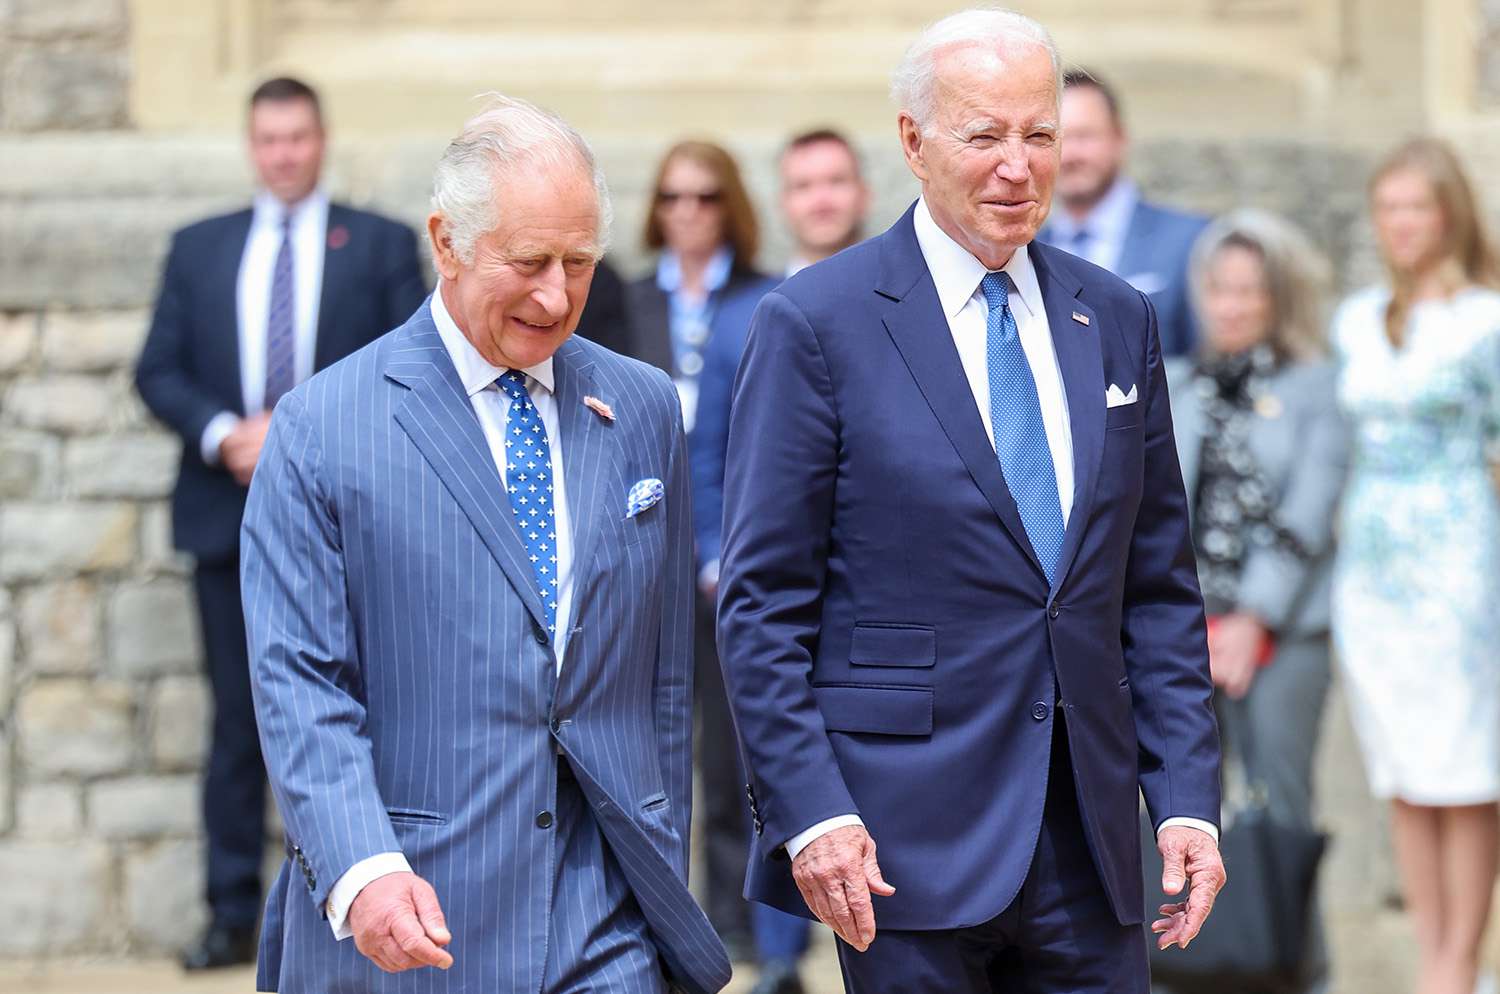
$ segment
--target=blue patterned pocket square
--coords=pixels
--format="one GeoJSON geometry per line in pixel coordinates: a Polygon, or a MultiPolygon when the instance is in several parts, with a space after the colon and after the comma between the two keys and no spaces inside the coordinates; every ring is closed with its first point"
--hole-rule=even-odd
{"type": "Polygon", "coordinates": [[[637,516],[660,501],[664,495],[664,485],[660,479],[648,478],[639,481],[632,486],[627,497],[626,518],[637,516]]]}

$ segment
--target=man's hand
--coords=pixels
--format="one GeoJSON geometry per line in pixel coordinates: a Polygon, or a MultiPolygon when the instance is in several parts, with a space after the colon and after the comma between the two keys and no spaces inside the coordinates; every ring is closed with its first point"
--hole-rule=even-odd
{"type": "Polygon", "coordinates": [[[1214,683],[1231,699],[1239,700],[1247,695],[1258,673],[1261,652],[1268,632],[1252,614],[1236,613],[1220,616],[1209,641],[1211,675],[1214,683]]]}
{"type": "Polygon", "coordinates": [[[1184,949],[1196,937],[1209,915],[1217,895],[1228,880],[1217,844],[1211,835],[1198,829],[1184,826],[1171,826],[1159,832],[1158,847],[1163,859],[1162,889],[1167,896],[1178,896],[1186,885],[1190,887],[1186,902],[1162,904],[1158,912],[1166,917],[1153,922],[1151,929],[1158,937],[1158,947],[1163,950],[1175,943],[1184,949]]]}
{"type": "Polygon", "coordinates": [[[845,826],[828,832],[807,845],[793,861],[792,870],[795,881],[810,910],[848,944],[861,952],[866,951],[875,938],[876,926],[871,895],[892,896],[896,889],[884,881],[876,859],[876,844],[863,826],[845,826]]]}
{"type": "Polygon", "coordinates": [[[270,412],[264,412],[241,420],[220,443],[219,450],[221,464],[229,471],[241,486],[248,486],[261,453],[270,421],[270,412]]]}
{"type": "Polygon", "coordinates": [[[347,917],[358,950],[383,970],[392,973],[428,966],[449,969],[454,958],[443,949],[451,940],[436,894],[431,885],[413,873],[403,872],[380,877],[362,889],[351,905],[347,917]]]}

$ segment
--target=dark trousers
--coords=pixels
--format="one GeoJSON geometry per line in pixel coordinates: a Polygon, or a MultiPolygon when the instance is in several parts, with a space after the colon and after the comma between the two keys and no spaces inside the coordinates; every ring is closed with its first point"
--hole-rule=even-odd
{"type": "Polygon", "coordinates": [[[197,566],[195,580],[207,667],[214,703],[212,737],[203,790],[203,809],[207,846],[206,894],[215,924],[231,928],[254,927],[260,915],[262,898],[260,875],[264,837],[266,773],[257,732],[251,691],[246,633],[240,593],[238,561],[197,566]]]}
{"type": "Polygon", "coordinates": [[[1061,718],[1054,739],[1045,811],[1029,874],[1015,900],[997,918],[969,928],[929,931],[879,931],[869,950],[862,955],[840,940],[838,950],[847,994],[1147,994],[1149,987],[1146,931],[1142,924],[1122,926],[1116,921],[1094,865],[1083,829],[1061,718]]]}
{"type": "Polygon", "coordinates": [[[751,933],[749,906],[742,896],[748,856],[750,818],[729,704],[715,644],[715,607],[713,599],[698,595],[695,641],[695,693],[698,714],[697,760],[702,792],[696,806],[702,820],[704,850],[705,912],[721,937],[747,941],[751,933]]]}

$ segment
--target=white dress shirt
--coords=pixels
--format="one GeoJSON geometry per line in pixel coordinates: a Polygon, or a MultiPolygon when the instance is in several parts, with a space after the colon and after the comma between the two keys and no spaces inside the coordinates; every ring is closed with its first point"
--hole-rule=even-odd
{"type": "MultiPolygon", "coordinates": [[[[980,286],[987,271],[983,264],[937,225],[923,199],[919,200],[913,216],[916,238],[932,278],[978,410],[993,449],[994,431],[991,417],[987,349],[988,305],[980,286]]],[[[1038,280],[1026,246],[1018,247],[1004,268],[1014,286],[1008,300],[1036,386],[1046,435],[1053,460],[1064,527],[1070,519],[1074,495],[1074,473],[1071,425],[1066,395],[1038,280]]],[[[810,842],[836,828],[863,824],[858,815],[848,814],[825,820],[792,837],[785,846],[792,859],[810,842]]],[[[1178,824],[1198,828],[1217,838],[1217,829],[1210,823],[1195,819],[1168,818],[1157,830],[1178,824]]]]}
{"type": "MultiPolygon", "coordinates": [[[[294,373],[297,384],[311,376],[315,360],[316,334],[320,308],[329,200],[321,190],[317,190],[290,208],[265,190],[255,195],[253,214],[238,273],[237,292],[238,343],[243,409],[248,417],[264,410],[269,310],[275,263],[281,247],[283,219],[290,215],[293,264],[294,373]]],[[[206,464],[217,465],[219,446],[241,418],[227,410],[213,417],[200,438],[200,451],[206,464]]]]}
{"type": "MultiPolygon", "coordinates": [[[[430,297],[431,316],[478,418],[497,469],[502,489],[506,485],[505,426],[511,402],[509,395],[496,386],[496,380],[509,369],[490,364],[461,332],[445,305],[440,289],[430,297]]],[[[566,650],[574,591],[571,526],[565,488],[558,404],[556,395],[552,358],[523,370],[533,404],[545,428],[550,446],[556,539],[558,590],[556,653],[559,673],[566,650]]],[[[392,873],[412,871],[403,853],[391,852],[374,855],[354,864],[330,889],[325,910],[336,940],[353,936],[347,921],[348,910],[359,893],[374,880],[392,873]]],[[[503,499],[508,509],[508,494],[503,499]]]]}

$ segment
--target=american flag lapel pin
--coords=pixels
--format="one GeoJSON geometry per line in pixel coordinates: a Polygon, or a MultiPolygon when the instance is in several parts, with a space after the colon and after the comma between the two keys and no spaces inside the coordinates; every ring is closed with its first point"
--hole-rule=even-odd
{"type": "Polygon", "coordinates": [[[1085,326],[1090,326],[1090,318],[1086,315],[1077,311],[1073,311],[1071,316],[1073,320],[1085,326]]]}
{"type": "Polygon", "coordinates": [[[615,420],[615,415],[610,405],[593,396],[585,396],[583,399],[583,404],[600,417],[611,422],[615,420]]]}

